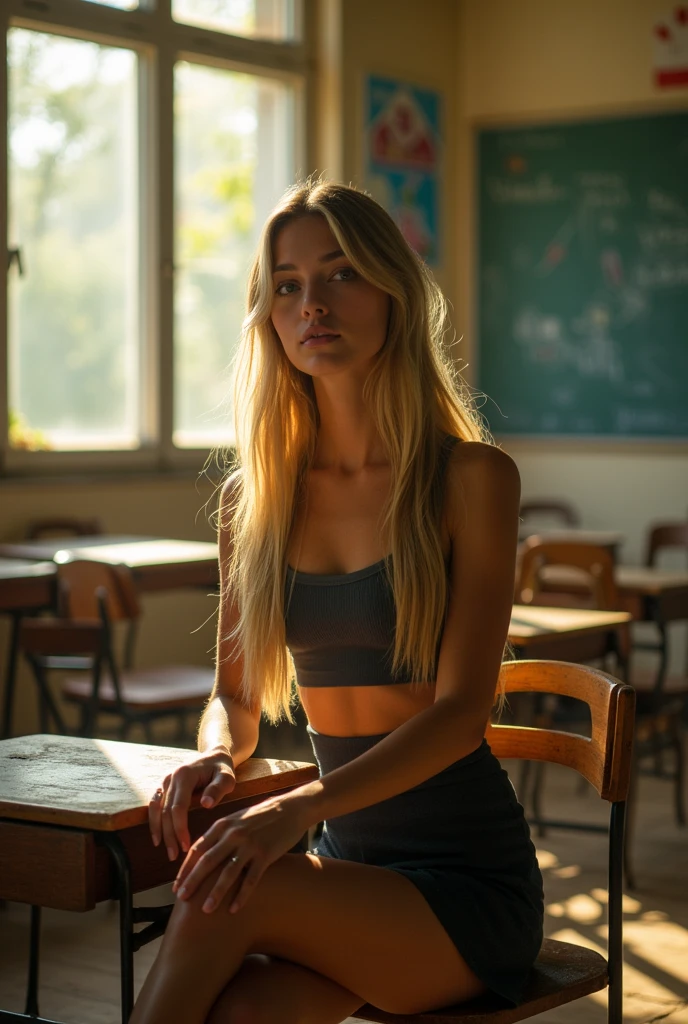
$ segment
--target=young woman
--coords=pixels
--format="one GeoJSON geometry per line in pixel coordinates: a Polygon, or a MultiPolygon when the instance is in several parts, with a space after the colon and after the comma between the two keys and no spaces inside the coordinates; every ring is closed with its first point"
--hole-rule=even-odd
{"type": "Polygon", "coordinates": [[[199,727],[199,758],[168,776],[149,806],[153,842],[164,842],[171,860],[185,853],[175,884],[177,900],[160,952],[143,986],[131,1021],[135,1024],[339,1024],[367,1000],[392,1013],[415,1013],[462,1001],[489,989],[516,1003],[542,940],[542,887],[534,849],[513,788],[483,738],[496,690],[512,602],[519,502],[519,474],[508,456],[487,441],[443,350],[445,303],[387,213],[364,193],[336,184],[312,180],[291,188],[268,220],[253,268],[236,378],[237,470],[225,484],[220,522],[221,596],[216,685],[199,727]],[[261,711],[272,721],[289,712],[293,671],[321,772],[321,779],[222,818],[191,846],[186,816],[193,790],[208,807],[233,788],[235,767],[255,751],[261,711]],[[314,853],[290,853],[308,828],[324,820],[323,837],[314,853]]]}

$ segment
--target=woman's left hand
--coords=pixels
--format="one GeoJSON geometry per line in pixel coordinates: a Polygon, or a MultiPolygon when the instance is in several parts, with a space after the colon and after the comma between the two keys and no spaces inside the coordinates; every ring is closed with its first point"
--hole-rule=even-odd
{"type": "Polygon", "coordinates": [[[311,823],[302,802],[293,794],[277,796],[219,819],[190,847],[172,888],[180,899],[188,899],[211,872],[224,865],[214,886],[205,901],[202,909],[209,913],[218,907],[236,881],[243,873],[243,880],[229,908],[230,913],[238,911],[246,902],[268,866],[299,843],[311,823]]]}

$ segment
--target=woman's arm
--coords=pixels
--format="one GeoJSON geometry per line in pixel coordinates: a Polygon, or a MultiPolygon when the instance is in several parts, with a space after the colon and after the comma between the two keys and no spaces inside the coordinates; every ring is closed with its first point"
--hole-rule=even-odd
{"type": "Polygon", "coordinates": [[[306,826],[366,807],[414,787],[480,746],[495,694],[512,608],[521,481],[513,460],[498,448],[470,441],[456,446],[446,470],[446,508],[452,544],[448,611],[442,636],[434,704],[414,716],[365,753],[327,775],[292,792],[283,799],[301,803],[306,826]]]}

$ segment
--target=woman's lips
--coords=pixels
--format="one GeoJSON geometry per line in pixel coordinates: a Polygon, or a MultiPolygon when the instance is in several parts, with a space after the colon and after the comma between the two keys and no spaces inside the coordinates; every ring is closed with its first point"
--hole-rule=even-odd
{"type": "Polygon", "coordinates": [[[321,335],[313,336],[305,339],[301,344],[306,347],[314,347],[329,343],[339,338],[339,334],[326,333],[321,335]]]}

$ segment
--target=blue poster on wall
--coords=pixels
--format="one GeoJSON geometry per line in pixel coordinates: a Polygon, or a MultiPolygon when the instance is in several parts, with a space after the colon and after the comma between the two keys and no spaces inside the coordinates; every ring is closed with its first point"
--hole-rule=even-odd
{"type": "Polygon", "coordinates": [[[374,197],[392,216],[408,242],[429,265],[437,265],[440,261],[439,216],[439,183],[441,148],[440,118],[441,114],[441,97],[437,91],[418,87],[405,81],[371,75],[367,78],[364,146],[366,186],[374,197]]]}

